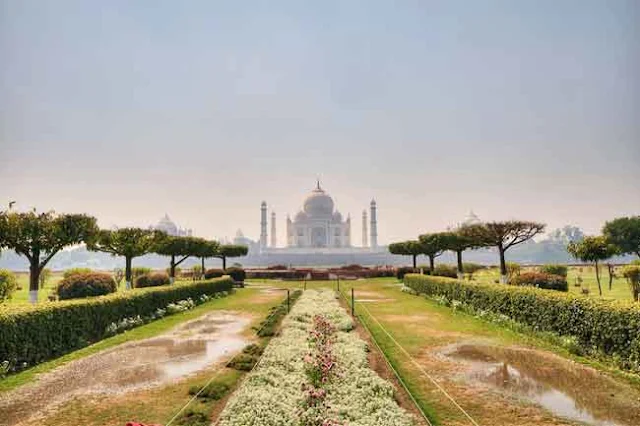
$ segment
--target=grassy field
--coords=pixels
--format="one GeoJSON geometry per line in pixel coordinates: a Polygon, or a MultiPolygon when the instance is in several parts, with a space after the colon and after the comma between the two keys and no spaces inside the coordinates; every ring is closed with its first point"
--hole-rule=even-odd
{"type": "MultiPolygon", "coordinates": [[[[589,290],[589,296],[594,297],[600,297],[599,294],[595,271],[595,267],[591,266],[585,266],[577,267],[573,266],[569,268],[567,279],[570,293],[581,294],[584,287],[589,290]],[[579,277],[583,279],[581,286],[578,281],[579,277]]],[[[611,290],[609,290],[609,278],[606,265],[600,266],[600,275],[603,299],[632,300],[632,294],[626,279],[622,276],[621,267],[616,267],[615,271],[616,277],[613,281],[611,290]]],[[[499,280],[499,268],[490,268],[488,269],[479,271],[473,276],[477,281],[493,283],[499,280]]],[[[523,267],[522,271],[535,270],[535,267],[523,267]]]]}

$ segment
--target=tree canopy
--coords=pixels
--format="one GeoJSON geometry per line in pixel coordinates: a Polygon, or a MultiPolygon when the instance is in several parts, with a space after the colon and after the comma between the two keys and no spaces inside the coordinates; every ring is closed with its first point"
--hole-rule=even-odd
{"type": "Polygon", "coordinates": [[[239,257],[247,255],[248,251],[248,247],[243,245],[236,245],[229,244],[225,245],[220,245],[218,248],[214,257],[220,258],[223,263],[223,269],[226,269],[226,259],[230,257],[239,257]]]}
{"type": "Polygon", "coordinates": [[[466,235],[460,229],[455,231],[449,231],[441,233],[441,241],[442,245],[446,250],[455,252],[457,257],[457,261],[458,277],[462,276],[463,272],[462,252],[466,250],[478,247],[478,243],[472,238],[466,235]]]}
{"type": "Polygon", "coordinates": [[[159,241],[154,248],[155,253],[171,257],[170,266],[170,277],[173,281],[175,274],[176,267],[190,257],[200,257],[199,255],[206,246],[207,241],[201,238],[194,237],[172,236],[167,236],[159,241]]]}
{"type": "Polygon", "coordinates": [[[446,238],[444,234],[446,233],[438,233],[424,234],[419,236],[419,241],[422,248],[422,253],[428,256],[430,261],[430,271],[433,272],[434,268],[434,262],[435,258],[443,254],[447,249],[445,245],[446,238]]]}
{"type": "Polygon", "coordinates": [[[100,230],[95,237],[87,243],[87,248],[92,251],[97,251],[109,253],[115,256],[121,256],[125,257],[125,277],[128,288],[131,284],[131,265],[132,259],[146,254],[152,252],[162,244],[168,236],[163,232],[155,230],[136,228],[121,228],[114,230],[100,230]]]}
{"type": "Polygon", "coordinates": [[[635,254],[640,257],[640,216],[635,216],[633,217],[625,217],[617,218],[611,221],[606,222],[602,231],[604,236],[613,244],[617,247],[620,254],[635,254]]]}
{"type": "Polygon", "coordinates": [[[18,254],[26,257],[30,265],[30,291],[37,291],[39,287],[39,279],[41,272],[56,253],[66,247],[91,240],[98,231],[96,218],[82,214],[57,214],[53,212],[38,213],[35,210],[23,213],[11,211],[0,212],[0,247],[12,249],[18,254]]]}
{"type": "Polygon", "coordinates": [[[587,236],[582,241],[576,242],[570,242],[567,247],[568,252],[577,259],[586,262],[591,262],[595,263],[596,278],[600,296],[602,296],[602,292],[600,278],[598,263],[599,261],[603,261],[615,255],[620,250],[616,246],[612,244],[605,236],[587,236]]]}
{"type": "Polygon", "coordinates": [[[420,242],[416,240],[408,240],[410,241],[399,242],[393,243],[388,246],[388,249],[391,254],[412,256],[412,260],[413,268],[416,268],[416,260],[417,256],[423,254],[423,250],[422,246],[420,242]]]}

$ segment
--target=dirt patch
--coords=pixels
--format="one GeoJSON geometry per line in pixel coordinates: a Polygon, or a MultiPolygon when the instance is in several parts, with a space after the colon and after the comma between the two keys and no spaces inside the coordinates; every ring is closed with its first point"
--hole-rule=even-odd
{"type": "Polygon", "coordinates": [[[79,395],[116,395],[170,383],[200,371],[224,359],[243,348],[249,342],[241,334],[250,322],[250,318],[229,312],[214,312],[179,326],[160,337],[128,343],[70,363],[41,376],[36,382],[0,396],[0,424],[11,426],[32,417],[37,416],[65,401],[79,395]]]}
{"type": "Polygon", "coordinates": [[[457,344],[440,351],[442,355],[458,363],[465,363],[461,376],[465,381],[486,386],[508,396],[520,398],[543,407],[557,416],[597,426],[609,426],[636,425],[640,424],[640,392],[628,386],[615,381],[593,369],[548,353],[530,349],[515,347],[506,347],[478,344],[457,344]]]}

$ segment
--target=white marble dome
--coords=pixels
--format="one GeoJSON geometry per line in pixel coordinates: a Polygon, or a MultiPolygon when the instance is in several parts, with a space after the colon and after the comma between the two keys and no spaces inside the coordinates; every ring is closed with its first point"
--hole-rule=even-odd
{"type": "Polygon", "coordinates": [[[312,192],[305,200],[303,210],[308,216],[313,217],[331,216],[333,214],[334,206],[334,200],[322,189],[318,183],[317,187],[312,192]]]}

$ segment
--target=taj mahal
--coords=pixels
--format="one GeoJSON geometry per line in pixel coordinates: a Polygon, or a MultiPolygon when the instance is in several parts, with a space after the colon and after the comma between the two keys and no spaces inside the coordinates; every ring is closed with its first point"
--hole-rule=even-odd
{"type": "Polygon", "coordinates": [[[293,216],[287,215],[284,224],[286,228],[286,241],[280,247],[277,240],[277,227],[276,212],[268,213],[268,205],[266,201],[262,202],[260,208],[260,235],[259,240],[253,241],[238,231],[233,243],[247,245],[250,249],[250,254],[256,255],[295,254],[322,254],[343,254],[372,253],[385,250],[378,246],[377,219],[377,205],[375,200],[371,200],[367,209],[362,211],[361,233],[362,240],[360,245],[355,245],[352,239],[352,229],[353,221],[349,213],[345,217],[336,207],[333,199],[321,185],[318,180],[314,189],[304,198],[301,209],[293,216]]]}

